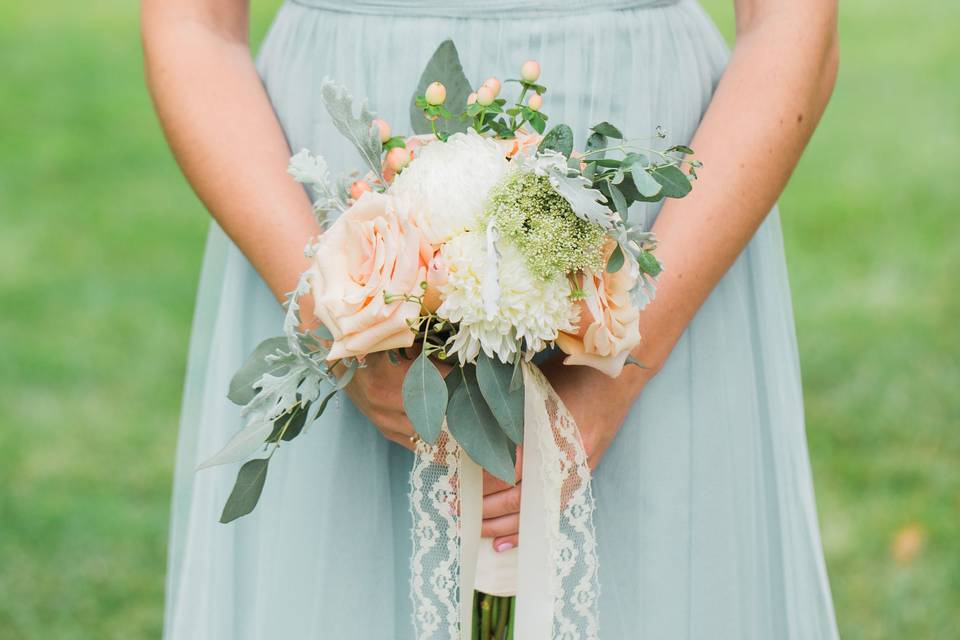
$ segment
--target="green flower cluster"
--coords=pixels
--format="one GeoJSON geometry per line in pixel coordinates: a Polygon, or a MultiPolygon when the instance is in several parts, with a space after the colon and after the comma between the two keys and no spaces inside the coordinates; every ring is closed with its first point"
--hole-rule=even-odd
{"type": "Polygon", "coordinates": [[[599,226],[583,220],[576,215],[568,202],[552,186],[547,177],[521,171],[514,171],[492,190],[487,216],[493,217],[502,236],[513,242],[525,258],[529,269],[536,277],[546,280],[585,268],[600,270],[603,266],[603,246],[605,231],[599,226]]]}

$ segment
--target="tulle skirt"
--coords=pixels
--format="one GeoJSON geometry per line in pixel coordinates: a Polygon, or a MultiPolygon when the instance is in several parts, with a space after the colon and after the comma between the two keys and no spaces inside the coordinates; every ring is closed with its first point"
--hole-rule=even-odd
{"type": "MultiPolygon", "coordinates": [[[[820,640],[837,636],[819,534],[804,431],[802,398],[793,318],[778,213],[773,211],[693,320],[659,375],[646,387],[595,474],[602,639],[820,640]]],[[[283,447],[273,461],[260,504],[253,514],[227,526],[216,521],[238,471],[233,467],[194,471],[198,462],[214,453],[242,426],[238,410],[225,397],[231,375],[260,340],[281,333],[281,310],[250,264],[215,224],[211,226],[204,259],[190,350],[177,457],[169,551],[165,638],[216,640],[271,639],[406,639],[412,636],[408,562],[410,547],[407,476],[412,455],[386,440],[346,399],[333,406],[291,446],[283,447]]],[[[478,85],[486,76],[515,77],[522,62],[531,57],[542,62],[547,114],[572,126],[582,147],[587,126],[608,118],[632,137],[651,136],[660,124],[677,143],[690,141],[728,57],[725,44],[701,8],[693,1],[512,0],[364,2],[301,1],[282,6],[258,56],[258,69],[293,150],[308,148],[325,156],[335,171],[359,167],[359,158],[332,127],[317,94],[325,75],[346,85],[400,131],[407,130],[409,98],[425,62],[442,39],[454,38],[469,78],[478,85]]],[[[639,204],[630,213],[652,225],[658,208],[639,204]]]]}

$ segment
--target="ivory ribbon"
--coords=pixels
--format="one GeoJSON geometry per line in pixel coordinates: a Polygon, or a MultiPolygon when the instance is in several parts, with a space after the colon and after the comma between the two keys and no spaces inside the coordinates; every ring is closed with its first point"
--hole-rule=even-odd
{"type": "MultiPolygon", "coordinates": [[[[557,615],[564,629],[584,629],[582,638],[596,638],[596,554],[592,525],[592,501],[585,455],[575,426],[553,390],[535,365],[522,363],[525,390],[523,456],[520,523],[521,543],[517,550],[516,618],[513,636],[519,640],[552,640],[557,615]],[[575,604],[561,581],[570,575],[558,567],[561,519],[566,507],[561,500],[577,499],[581,513],[586,512],[573,527],[583,537],[577,540],[582,547],[571,551],[584,562],[584,577],[574,590],[579,592],[575,604]],[[562,496],[565,481],[569,483],[581,479],[576,497],[562,496]],[[557,417],[562,411],[567,421],[564,425],[551,424],[557,417]],[[583,589],[590,592],[590,598],[583,599],[583,589]]],[[[471,640],[482,511],[482,469],[457,445],[454,489],[458,492],[459,520],[451,545],[440,545],[437,540],[422,538],[424,529],[414,526],[413,537],[415,558],[419,557],[418,550],[458,549],[458,574],[452,582],[458,593],[431,599],[423,596],[424,570],[413,561],[414,617],[418,640],[437,640],[442,637],[442,625],[424,625],[423,620],[443,620],[442,602],[456,603],[460,640],[471,640]]],[[[418,474],[436,455],[436,450],[423,443],[417,452],[417,459],[411,475],[411,507],[416,520],[425,513],[418,510],[430,490],[418,474]]],[[[569,512],[565,520],[567,528],[571,526],[569,512]]],[[[450,640],[456,640],[456,634],[451,630],[450,640]]]]}

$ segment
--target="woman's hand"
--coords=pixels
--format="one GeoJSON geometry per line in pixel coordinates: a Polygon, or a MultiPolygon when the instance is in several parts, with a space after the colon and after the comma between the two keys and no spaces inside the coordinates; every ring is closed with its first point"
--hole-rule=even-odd
{"type": "Polygon", "coordinates": [[[392,363],[386,353],[375,353],[365,357],[366,365],[357,369],[350,383],[343,390],[358,409],[369,419],[385,438],[410,450],[415,450],[414,436],[415,432],[412,425],[407,417],[403,406],[402,389],[404,376],[414,360],[400,359],[398,363],[392,363]]]}
{"type": "Polygon", "coordinates": [[[484,471],[483,476],[483,489],[484,495],[482,509],[483,517],[481,536],[494,538],[492,547],[499,552],[506,551],[518,545],[519,516],[521,497],[522,447],[517,447],[516,484],[512,486],[484,471]]]}
{"type": "MultiPolygon", "coordinates": [[[[583,366],[565,366],[558,358],[544,364],[541,369],[577,423],[591,469],[595,469],[615,437],[633,402],[646,382],[655,372],[650,370],[626,369],[620,378],[612,379],[597,370],[583,366]]],[[[522,448],[518,448],[517,485],[511,486],[484,472],[484,488],[482,536],[494,538],[493,545],[497,551],[505,551],[519,544],[519,516],[521,501],[522,448]]]]}
{"type": "MultiPolygon", "coordinates": [[[[383,352],[371,354],[365,358],[366,366],[357,369],[351,382],[343,390],[359,410],[369,419],[385,438],[410,450],[415,451],[415,431],[405,412],[402,393],[403,380],[414,359],[420,353],[418,348],[408,349],[409,358],[400,358],[398,363],[391,362],[389,356],[383,352]]],[[[438,362],[436,364],[442,375],[446,376],[452,367],[438,362]]]]}

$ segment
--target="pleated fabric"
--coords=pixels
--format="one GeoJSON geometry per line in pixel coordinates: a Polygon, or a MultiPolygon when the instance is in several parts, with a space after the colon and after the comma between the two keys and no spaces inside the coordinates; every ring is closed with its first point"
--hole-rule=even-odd
{"type": "MultiPolygon", "coordinates": [[[[601,639],[819,640],[838,637],[820,542],[806,443],[795,331],[778,214],[775,209],[691,323],[659,375],[647,386],[594,476],[601,590],[601,639]]],[[[207,242],[190,348],[174,485],[164,638],[180,640],[313,639],[407,639],[413,637],[408,584],[410,546],[407,475],[413,460],[408,452],[390,443],[345,399],[335,404],[292,445],[275,455],[257,511],[228,526],[216,522],[236,476],[237,466],[193,471],[241,427],[240,411],[225,398],[230,376],[259,341],[281,332],[281,313],[268,289],[243,256],[214,223],[207,242]]],[[[478,85],[486,76],[515,77],[524,59],[539,59],[548,91],[544,108],[554,122],[570,123],[583,146],[587,127],[603,119],[615,122],[631,137],[652,136],[660,124],[673,142],[689,142],[728,58],[725,44],[701,8],[694,1],[509,0],[365,2],[301,1],[283,4],[259,54],[258,68],[293,151],[306,147],[325,156],[335,172],[360,167],[359,158],[334,129],[319,99],[319,86],[326,75],[346,85],[401,132],[408,129],[408,103],[423,66],[442,39],[455,39],[468,77],[478,85]]],[[[658,207],[637,204],[630,214],[652,225],[658,207]]]]}

